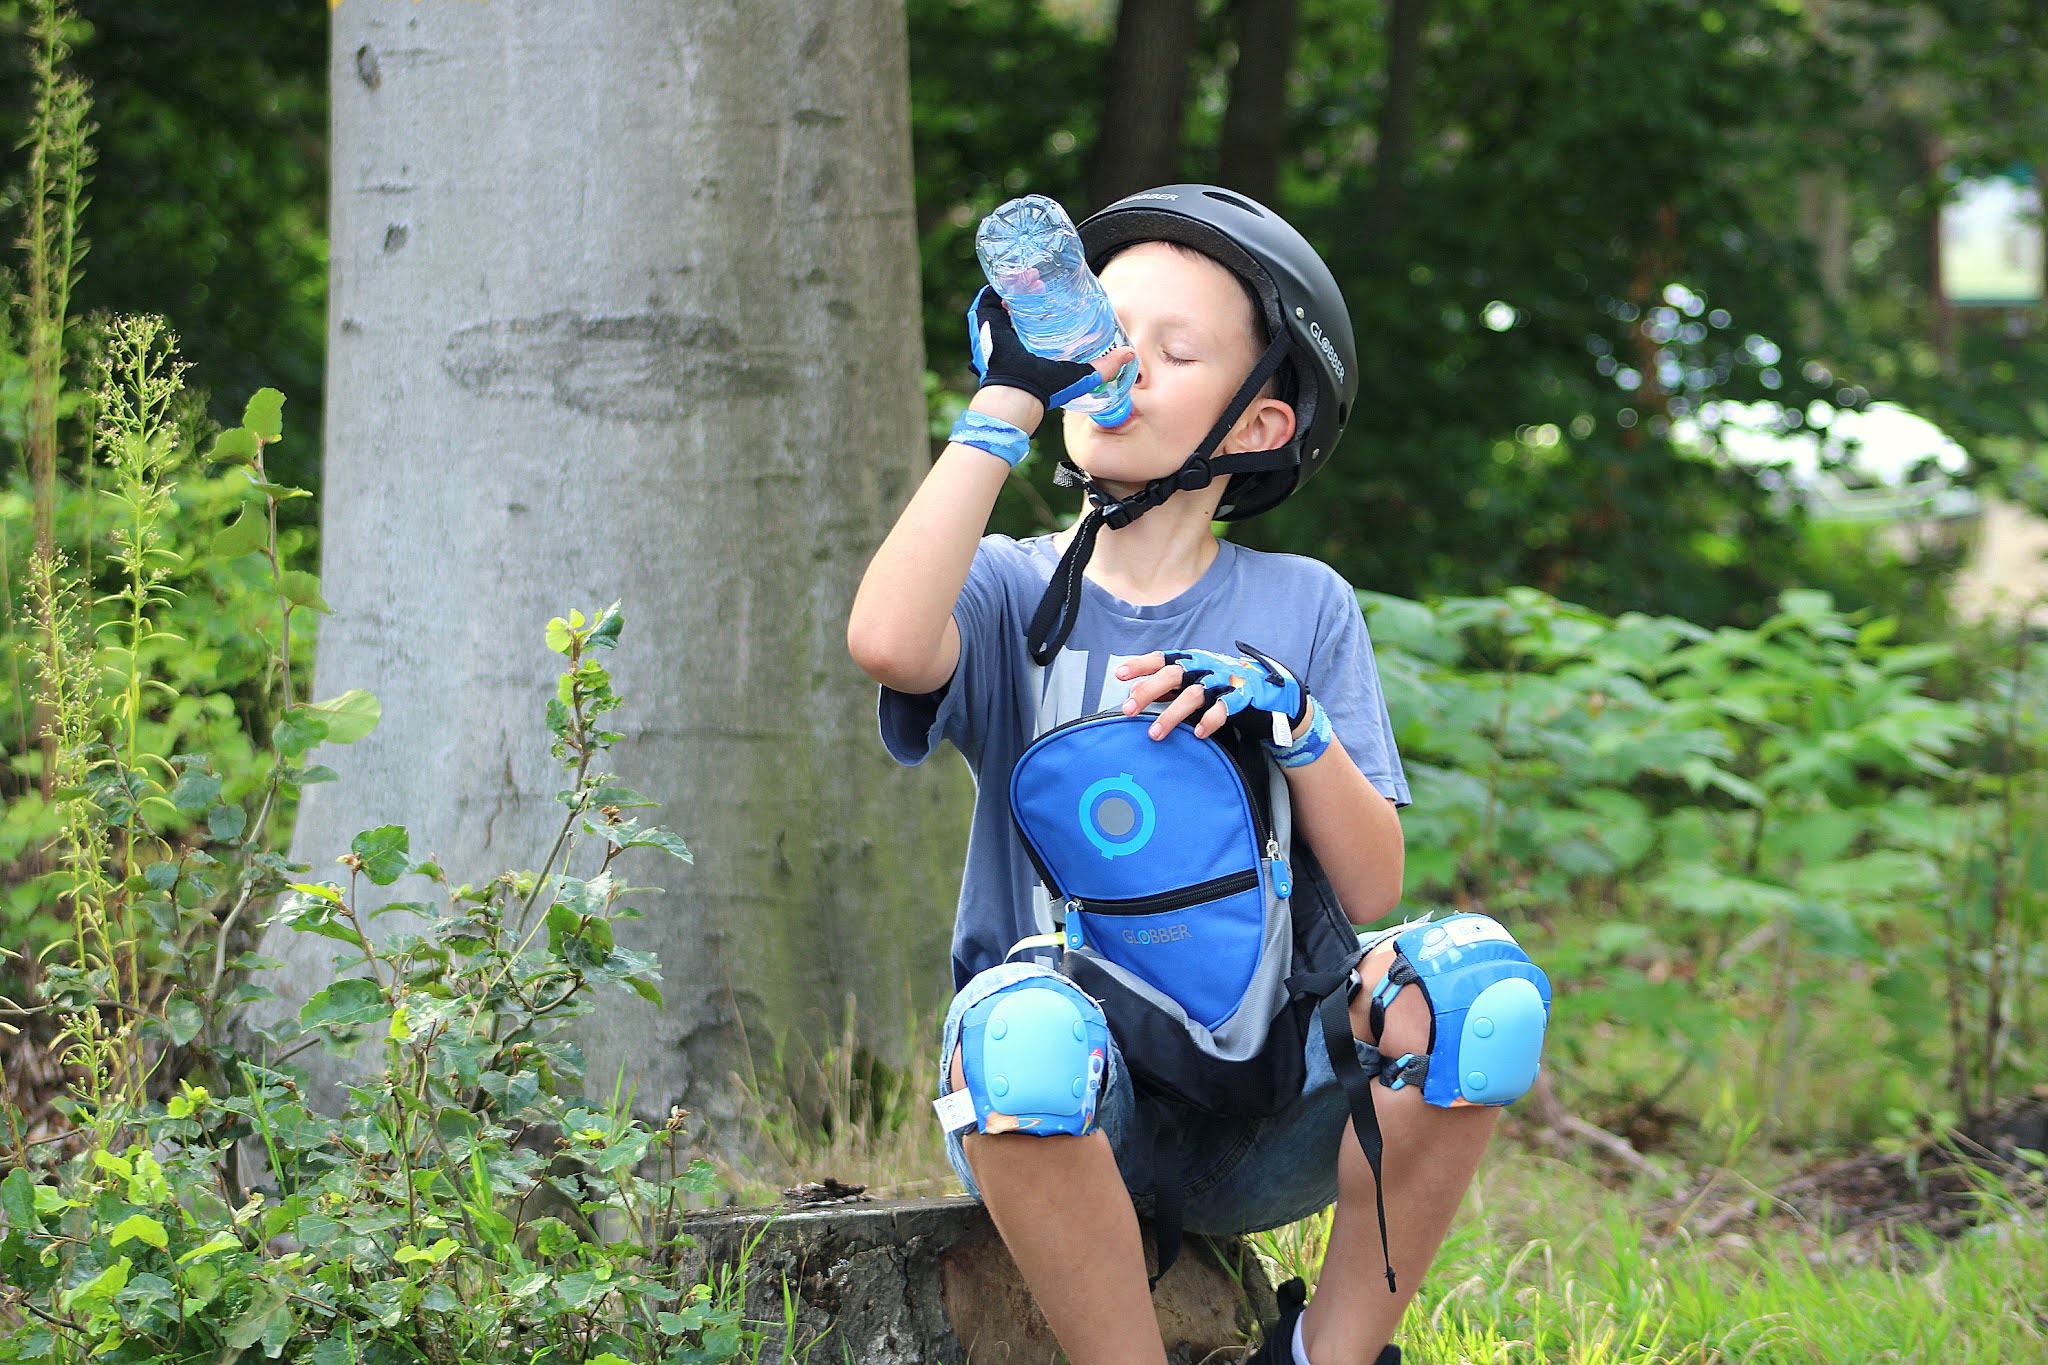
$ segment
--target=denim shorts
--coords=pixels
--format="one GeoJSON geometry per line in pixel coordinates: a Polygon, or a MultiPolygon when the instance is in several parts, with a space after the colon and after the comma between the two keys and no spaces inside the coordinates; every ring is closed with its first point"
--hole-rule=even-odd
{"type": "MultiPolygon", "coordinates": [[[[1218,1235],[1238,1234],[1285,1225],[1322,1210],[1336,1199],[1338,1151],[1349,1114],[1346,1097],[1330,1066],[1319,1019],[1312,1015],[1304,1046],[1306,1073],[1302,1093],[1278,1114],[1256,1118],[1222,1118],[1153,1095],[1136,1095],[1113,1037],[1095,1122],[1108,1138],[1121,1175],[1140,1214],[1151,1214],[1153,1199],[1153,1134],[1162,1121],[1173,1125],[1183,1181],[1183,1221],[1186,1231],[1218,1235]]],[[[979,973],[956,995],[944,1021],[937,1094],[951,1090],[950,1064],[966,1009],[1003,987],[1035,975],[1056,975],[1048,966],[1032,962],[1012,962],[979,973]]],[[[949,1161],[969,1194],[981,1198],[962,1146],[971,1125],[946,1136],[949,1161]]]]}

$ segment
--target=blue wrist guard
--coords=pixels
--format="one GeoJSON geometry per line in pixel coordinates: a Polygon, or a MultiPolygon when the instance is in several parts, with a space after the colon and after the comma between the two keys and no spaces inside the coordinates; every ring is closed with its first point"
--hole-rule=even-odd
{"type": "Polygon", "coordinates": [[[968,408],[962,412],[951,431],[949,439],[954,443],[970,446],[997,456],[1014,468],[1029,452],[1029,435],[1021,429],[1005,421],[968,408]]]}
{"type": "Polygon", "coordinates": [[[1285,745],[1277,744],[1270,740],[1265,741],[1266,748],[1281,768],[1301,767],[1316,761],[1327,750],[1334,737],[1333,730],[1325,709],[1319,704],[1313,704],[1313,721],[1300,738],[1285,745]]]}

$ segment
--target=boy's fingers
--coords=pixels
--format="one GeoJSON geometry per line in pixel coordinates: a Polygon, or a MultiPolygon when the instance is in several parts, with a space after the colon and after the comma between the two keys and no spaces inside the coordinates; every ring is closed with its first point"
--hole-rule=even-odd
{"type": "Polygon", "coordinates": [[[1155,720],[1148,731],[1152,739],[1161,739],[1183,720],[1193,715],[1202,708],[1207,699],[1207,693],[1199,685],[1188,685],[1155,720]]]}
{"type": "Polygon", "coordinates": [[[1166,666],[1163,651],[1155,651],[1146,655],[1127,660],[1116,669],[1116,676],[1120,679],[1136,678],[1156,673],[1166,666]]]}
{"type": "Polygon", "coordinates": [[[1104,354],[1091,363],[1101,378],[1106,380],[1112,378],[1127,363],[1135,358],[1135,350],[1129,347],[1118,347],[1104,354]]]}
{"type": "Polygon", "coordinates": [[[1226,705],[1222,700],[1216,700],[1204,714],[1196,729],[1197,737],[1206,738],[1220,730],[1228,720],[1230,714],[1226,705]]]}
{"type": "MultiPolygon", "coordinates": [[[[1122,708],[1125,715],[1133,715],[1181,687],[1183,671],[1179,665],[1166,665],[1162,664],[1158,669],[1143,676],[1134,685],[1122,708]]],[[[1126,671],[1144,663],[1140,660],[1121,666],[1117,672],[1120,677],[1127,676],[1126,671]]]]}

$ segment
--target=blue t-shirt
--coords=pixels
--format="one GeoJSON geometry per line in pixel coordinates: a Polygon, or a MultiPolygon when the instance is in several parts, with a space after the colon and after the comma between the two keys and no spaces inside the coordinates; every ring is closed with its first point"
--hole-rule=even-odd
{"type": "Polygon", "coordinates": [[[1136,607],[1086,579],[1081,610],[1065,647],[1047,668],[1031,663],[1025,632],[1060,555],[1050,535],[1022,541],[992,534],[981,542],[953,613],[962,644],[954,678],[937,692],[918,696],[881,688],[879,727],[890,754],[906,766],[920,764],[947,740],[965,756],[978,784],[952,949],[955,988],[996,963],[1023,937],[1052,930],[1052,910],[1011,822],[1008,779],[1019,755],[1039,734],[1070,720],[1120,706],[1133,684],[1112,676],[1119,663],[1156,651],[1194,647],[1231,654],[1241,639],[1282,663],[1303,680],[1327,714],[1347,752],[1376,789],[1401,806],[1410,801],[1362,612],[1352,590],[1332,568],[1311,558],[1254,551],[1220,540],[1215,559],[1196,583],[1169,602],[1136,607]]]}

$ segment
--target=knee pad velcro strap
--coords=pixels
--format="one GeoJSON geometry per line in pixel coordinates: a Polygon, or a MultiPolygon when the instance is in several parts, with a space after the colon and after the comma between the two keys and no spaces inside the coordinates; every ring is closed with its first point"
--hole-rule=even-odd
{"type": "Polygon", "coordinates": [[[1092,1130],[1106,1066],[1109,1030],[1101,1007],[1066,979],[1049,973],[1013,983],[969,1007],[960,1021],[960,1058],[977,1129],[984,1133],[1027,1132],[1039,1135],[1084,1134],[1092,1130]]]}
{"type": "Polygon", "coordinates": [[[1465,913],[1405,930],[1394,939],[1397,964],[1407,965],[1396,991],[1411,981],[1422,990],[1432,1012],[1432,1042],[1422,1086],[1426,1102],[1442,1107],[1507,1104],[1527,1091],[1536,1079],[1552,996],[1548,979],[1503,926],[1486,915],[1465,913]]]}

